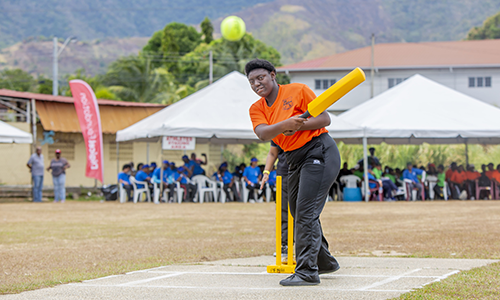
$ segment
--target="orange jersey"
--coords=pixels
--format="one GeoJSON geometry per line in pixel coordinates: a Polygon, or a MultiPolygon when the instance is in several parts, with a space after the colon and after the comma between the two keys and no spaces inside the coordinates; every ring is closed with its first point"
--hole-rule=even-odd
{"type": "MultiPolygon", "coordinates": [[[[250,107],[250,115],[253,125],[254,132],[257,126],[262,124],[271,125],[278,123],[294,116],[299,115],[307,111],[307,105],[316,98],[315,94],[310,88],[303,84],[295,83],[285,85],[280,85],[278,94],[276,99],[271,107],[268,106],[265,98],[261,98],[250,107]]],[[[281,134],[272,139],[280,147],[286,152],[298,149],[307,143],[314,137],[321,135],[322,133],[329,132],[324,128],[320,128],[322,129],[298,131],[291,136],[286,136],[281,134]]]]}
{"type": "Polygon", "coordinates": [[[473,171],[468,171],[466,172],[467,178],[467,180],[469,180],[473,181],[479,178],[481,175],[480,173],[476,171],[472,172],[473,171]]]}
{"type": "Polygon", "coordinates": [[[450,167],[446,172],[445,174],[446,180],[450,180],[454,172],[450,167]]]}
{"type": "Polygon", "coordinates": [[[489,179],[492,179],[493,178],[493,174],[497,171],[495,170],[491,171],[486,171],[485,174],[489,179]]]}
{"type": "Polygon", "coordinates": [[[451,179],[452,182],[457,182],[455,183],[462,184],[466,179],[467,181],[467,175],[465,171],[464,172],[460,172],[456,171],[458,172],[453,172],[451,179]]]}
{"type": "Polygon", "coordinates": [[[492,175],[491,179],[493,179],[498,183],[500,183],[500,172],[497,170],[493,171],[492,170],[492,175]]]}

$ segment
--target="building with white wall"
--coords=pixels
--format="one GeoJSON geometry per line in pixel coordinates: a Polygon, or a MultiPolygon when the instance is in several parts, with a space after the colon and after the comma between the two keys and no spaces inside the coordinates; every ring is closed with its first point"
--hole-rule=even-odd
{"type": "Polygon", "coordinates": [[[361,67],[367,75],[367,80],[358,87],[328,109],[334,113],[341,113],[383,92],[415,74],[420,74],[432,80],[470,96],[500,108],[500,39],[494,40],[438,42],[412,43],[396,43],[378,44],[374,46],[374,75],[371,79],[372,47],[366,47],[313,60],[285,66],[278,68],[278,72],[288,74],[293,82],[305,83],[318,95],[357,66],[361,67]]]}

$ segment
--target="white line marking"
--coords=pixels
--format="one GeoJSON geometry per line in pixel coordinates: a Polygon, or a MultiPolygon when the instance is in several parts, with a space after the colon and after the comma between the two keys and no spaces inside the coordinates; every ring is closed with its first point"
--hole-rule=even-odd
{"type": "Polygon", "coordinates": [[[112,275],[108,276],[99,278],[86,280],[82,281],[83,282],[90,282],[106,279],[118,277],[122,276],[124,275],[112,275]]]}
{"type": "Polygon", "coordinates": [[[420,269],[415,269],[411,271],[405,273],[401,275],[397,276],[390,277],[386,279],[361,288],[357,290],[366,290],[379,286],[395,281],[408,275],[419,271],[423,269],[418,268],[420,269]]]}
{"type": "MultiPolygon", "coordinates": [[[[115,287],[138,288],[150,288],[173,289],[190,289],[213,290],[252,290],[284,290],[288,288],[283,287],[273,287],[269,288],[255,287],[216,287],[194,286],[173,286],[151,285],[109,285],[87,284],[80,283],[78,284],[70,284],[74,286],[85,287],[115,287]]],[[[365,292],[390,292],[405,293],[411,290],[369,290],[347,289],[323,288],[321,287],[313,286],[311,287],[293,287],[293,289],[307,289],[317,291],[345,291],[350,292],[354,291],[365,292]]]]}
{"type": "Polygon", "coordinates": [[[166,275],[154,277],[135,281],[128,282],[126,283],[120,284],[117,286],[128,286],[145,283],[153,281],[158,280],[165,278],[178,276],[186,273],[178,272],[178,273],[174,273],[166,275]]]}
{"type": "Polygon", "coordinates": [[[430,282],[424,284],[417,287],[415,288],[421,288],[427,285],[432,283],[441,281],[441,280],[445,279],[450,276],[456,274],[460,272],[460,270],[455,270],[453,271],[448,273],[441,276],[440,276],[434,280],[430,282]]]}

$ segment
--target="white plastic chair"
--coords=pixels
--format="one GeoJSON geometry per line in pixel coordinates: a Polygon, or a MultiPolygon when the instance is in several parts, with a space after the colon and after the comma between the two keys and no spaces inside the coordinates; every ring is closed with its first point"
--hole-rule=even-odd
{"type": "Polygon", "coordinates": [[[192,176],[191,180],[193,183],[197,185],[197,194],[199,202],[199,203],[203,203],[204,201],[205,193],[209,192],[210,194],[211,192],[215,203],[216,202],[217,188],[217,182],[211,180],[207,177],[203,175],[197,175],[193,177],[192,176]]]}
{"type": "MultiPolygon", "coordinates": [[[[177,199],[179,205],[182,201],[184,193],[184,189],[181,188],[179,182],[176,182],[176,190],[174,194],[177,199]]],[[[160,188],[159,183],[154,183],[154,187],[153,202],[156,204],[160,203],[159,202],[160,188]]],[[[168,194],[171,190],[168,188],[164,188],[163,193],[163,197],[164,199],[168,199],[168,194]]]]}
{"type": "Polygon", "coordinates": [[[345,175],[341,177],[340,176],[339,181],[344,184],[346,188],[356,188],[358,187],[358,183],[362,180],[357,176],[353,175],[345,175]]]}
{"type": "Polygon", "coordinates": [[[127,196],[126,191],[122,184],[120,182],[119,185],[119,199],[120,203],[123,203],[127,202],[127,196]]]}
{"type": "Polygon", "coordinates": [[[151,198],[150,191],[148,186],[148,182],[144,181],[138,181],[132,176],[131,175],[130,180],[134,190],[134,195],[133,197],[134,203],[138,203],[139,197],[142,197],[142,194],[145,193],[148,202],[151,202],[151,198]],[[137,184],[142,184],[144,188],[139,188],[138,189],[137,184]]]}
{"type": "MultiPolygon", "coordinates": [[[[242,179],[241,184],[242,189],[241,196],[243,198],[243,202],[246,203],[248,202],[248,195],[249,191],[247,187],[246,188],[246,184],[242,179]]],[[[262,198],[258,198],[258,190],[256,189],[254,189],[254,199],[257,199],[256,202],[263,202],[263,200],[262,198]]],[[[266,192],[266,198],[269,199],[270,199],[270,195],[268,198],[267,194],[269,190],[269,194],[270,194],[270,190],[268,186],[267,185],[266,192]]],[[[265,200],[268,202],[271,200],[265,200]]]]}

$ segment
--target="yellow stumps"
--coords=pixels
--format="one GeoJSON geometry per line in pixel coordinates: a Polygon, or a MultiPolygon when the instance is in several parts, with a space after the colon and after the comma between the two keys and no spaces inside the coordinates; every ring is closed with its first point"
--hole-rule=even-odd
{"type": "Polygon", "coordinates": [[[267,266],[267,273],[294,273],[295,268],[296,264],[294,264],[293,257],[293,219],[291,215],[289,207],[288,208],[288,259],[286,264],[283,264],[281,257],[281,217],[282,195],[282,180],[281,176],[277,176],[276,187],[276,265],[271,265],[267,266]]]}

